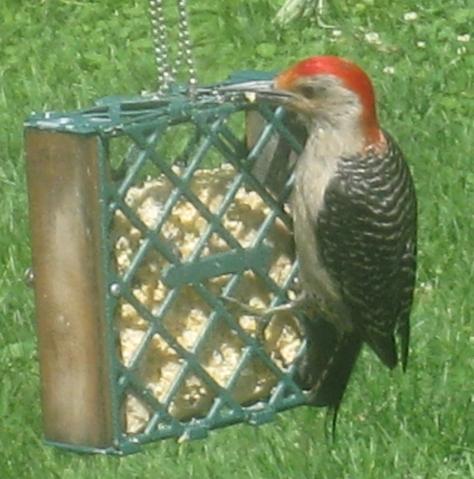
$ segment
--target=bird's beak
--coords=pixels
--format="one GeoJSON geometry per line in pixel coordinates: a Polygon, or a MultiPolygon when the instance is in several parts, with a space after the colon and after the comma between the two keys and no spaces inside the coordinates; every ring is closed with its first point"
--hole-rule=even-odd
{"type": "Polygon", "coordinates": [[[286,104],[290,102],[294,99],[295,95],[289,91],[276,88],[274,80],[256,80],[230,84],[219,87],[219,91],[224,94],[241,94],[245,96],[245,98],[251,102],[258,100],[263,100],[278,104],[286,104]]]}

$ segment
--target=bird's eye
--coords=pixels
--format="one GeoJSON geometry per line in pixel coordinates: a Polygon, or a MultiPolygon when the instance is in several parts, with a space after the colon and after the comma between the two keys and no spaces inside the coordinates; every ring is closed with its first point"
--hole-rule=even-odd
{"type": "Polygon", "coordinates": [[[320,90],[320,89],[310,85],[302,85],[300,88],[300,92],[305,98],[309,99],[313,99],[317,95],[320,90]]]}

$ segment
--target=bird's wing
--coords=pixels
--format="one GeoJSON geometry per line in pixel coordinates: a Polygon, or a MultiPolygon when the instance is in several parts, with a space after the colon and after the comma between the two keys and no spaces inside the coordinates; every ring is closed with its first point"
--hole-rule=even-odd
{"type": "Polygon", "coordinates": [[[397,355],[393,332],[398,329],[402,340],[402,362],[406,364],[409,329],[409,316],[413,294],[415,274],[416,238],[416,197],[410,173],[401,153],[389,140],[390,154],[383,155],[372,154],[359,161],[351,159],[341,161],[336,177],[330,183],[325,193],[324,205],[316,225],[316,235],[318,252],[331,276],[338,283],[345,305],[350,309],[354,326],[386,365],[393,368],[397,362],[397,355]]]}

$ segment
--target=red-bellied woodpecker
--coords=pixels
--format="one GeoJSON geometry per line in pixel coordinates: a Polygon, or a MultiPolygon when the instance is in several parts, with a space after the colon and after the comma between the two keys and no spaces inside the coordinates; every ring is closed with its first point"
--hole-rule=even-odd
{"type": "Polygon", "coordinates": [[[337,412],[353,368],[363,344],[367,343],[386,366],[393,368],[399,362],[394,335],[399,333],[402,365],[406,369],[409,341],[409,320],[414,288],[416,264],[416,197],[411,175],[400,150],[394,141],[378,124],[373,87],[364,71],[351,62],[335,56],[318,56],[301,61],[266,84],[260,81],[255,91],[258,98],[266,98],[296,112],[307,129],[308,137],[304,150],[297,162],[291,208],[294,221],[296,252],[300,268],[300,277],[305,299],[316,306],[320,313],[317,317],[309,317],[306,323],[307,353],[301,364],[299,379],[304,387],[311,390],[310,403],[320,406],[330,406],[337,412]]]}

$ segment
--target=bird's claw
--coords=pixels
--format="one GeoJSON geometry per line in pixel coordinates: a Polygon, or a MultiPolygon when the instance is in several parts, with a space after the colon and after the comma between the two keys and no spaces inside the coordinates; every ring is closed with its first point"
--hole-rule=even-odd
{"type": "Polygon", "coordinates": [[[220,299],[240,309],[244,314],[252,316],[257,319],[256,337],[260,340],[264,340],[264,334],[267,327],[274,315],[286,312],[292,312],[299,311],[302,306],[302,298],[298,298],[294,301],[290,301],[271,307],[255,307],[242,302],[235,298],[227,296],[220,296],[220,299]]]}

